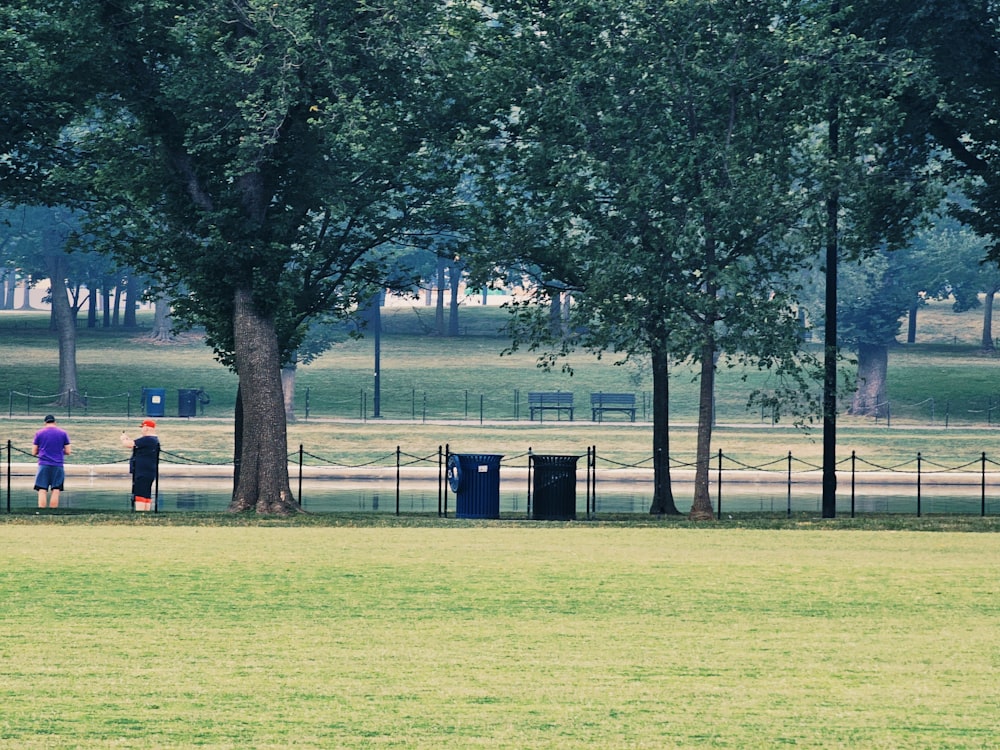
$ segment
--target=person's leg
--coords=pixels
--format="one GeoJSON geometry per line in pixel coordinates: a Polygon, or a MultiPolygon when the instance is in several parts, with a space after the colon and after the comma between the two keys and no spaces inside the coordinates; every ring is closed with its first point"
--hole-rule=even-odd
{"type": "Polygon", "coordinates": [[[60,494],[63,489],[65,477],[65,472],[63,466],[54,466],[49,468],[49,485],[51,489],[49,504],[49,508],[57,508],[59,505],[60,494]]]}
{"type": "Polygon", "coordinates": [[[49,485],[48,467],[40,466],[37,468],[34,488],[38,494],[38,508],[47,508],[47,500],[49,485]]]}

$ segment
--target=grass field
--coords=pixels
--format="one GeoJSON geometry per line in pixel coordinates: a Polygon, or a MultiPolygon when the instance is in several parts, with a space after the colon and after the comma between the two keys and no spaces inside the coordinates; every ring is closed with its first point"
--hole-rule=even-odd
{"type": "Polygon", "coordinates": [[[0,747],[24,749],[81,748],[673,748],[697,747],[992,748],[1000,728],[993,703],[999,686],[1000,538],[996,534],[547,526],[461,522],[441,526],[300,526],[292,522],[226,527],[145,518],[123,526],[121,520],[19,517],[0,523],[0,649],[5,671],[0,687],[0,747]]]}
{"type": "MultiPolygon", "coordinates": [[[[0,748],[531,748],[994,748],[1000,727],[993,704],[1000,685],[1000,538],[997,517],[784,518],[754,514],[718,525],[648,517],[588,523],[481,522],[372,514],[263,519],[214,514],[17,514],[0,514],[0,748]]],[[[649,424],[514,423],[508,395],[497,399],[504,412],[483,424],[464,414],[464,394],[508,394],[514,389],[573,389],[583,403],[589,390],[642,390],[644,373],[580,358],[574,375],[539,372],[530,353],[498,358],[504,342],[490,332],[496,311],[466,317],[474,337],[446,341],[416,336],[409,317],[391,321],[384,340],[384,386],[396,411],[383,420],[356,420],[371,369],[371,342],[346,342],[299,374],[299,395],[308,387],[315,412],[290,426],[290,442],[347,462],[404,449],[428,453],[447,441],[457,450],[578,452],[589,444],[624,462],[648,456],[649,424]],[[426,389],[435,423],[409,414],[417,393],[426,389]]],[[[891,427],[844,420],[839,430],[839,456],[854,449],[888,464],[917,453],[951,463],[991,448],[995,430],[974,408],[993,398],[996,362],[976,351],[977,312],[956,316],[933,305],[923,319],[921,344],[892,352],[890,381],[899,400],[948,402],[959,428],[925,420],[891,427]]],[[[152,386],[207,389],[213,400],[204,418],[161,420],[165,447],[197,461],[231,460],[233,379],[197,339],[156,347],[133,333],[80,330],[81,387],[101,396],[152,386]]],[[[743,410],[744,385],[722,378],[717,446],[753,464],[793,451],[805,460],[819,460],[819,436],[763,424],[743,410]]],[[[35,318],[0,315],[0,392],[52,393],[56,374],[54,341],[35,318]]],[[[74,436],[76,464],[122,459],[116,435],[137,420],[94,396],[92,414],[61,418],[74,436]]],[[[676,372],[673,447],[682,458],[693,453],[691,378],[676,372]]],[[[46,406],[36,402],[33,412],[0,419],[6,438],[26,448],[46,406]]]]}

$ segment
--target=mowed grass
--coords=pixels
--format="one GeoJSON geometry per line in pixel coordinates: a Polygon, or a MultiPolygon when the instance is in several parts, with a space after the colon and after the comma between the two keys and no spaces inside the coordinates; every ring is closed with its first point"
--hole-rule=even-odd
{"type": "Polygon", "coordinates": [[[638,748],[705,747],[995,748],[999,721],[993,703],[1000,684],[1000,537],[994,534],[722,530],[456,522],[446,527],[177,526],[164,524],[108,525],[29,517],[0,525],[0,651],[5,669],[0,688],[0,748],[488,748],[638,748]]]}

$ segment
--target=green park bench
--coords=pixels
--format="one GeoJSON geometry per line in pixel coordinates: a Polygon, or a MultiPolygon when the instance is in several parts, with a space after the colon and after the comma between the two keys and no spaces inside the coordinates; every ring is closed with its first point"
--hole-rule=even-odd
{"type": "Polygon", "coordinates": [[[573,392],[529,392],[528,399],[530,418],[533,421],[537,412],[540,421],[544,421],[544,411],[555,411],[559,420],[563,411],[569,412],[569,421],[573,421],[574,408],[573,403],[573,392]]]}
{"type": "Polygon", "coordinates": [[[627,414],[631,422],[635,422],[636,407],[635,402],[635,395],[631,393],[610,393],[599,392],[591,394],[592,421],[603,422],[603,416],[605,412],[619,412],[627,414]]]}

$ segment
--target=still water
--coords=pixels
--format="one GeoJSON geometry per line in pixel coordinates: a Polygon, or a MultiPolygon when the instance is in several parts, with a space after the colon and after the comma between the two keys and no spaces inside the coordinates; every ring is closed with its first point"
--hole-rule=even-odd
{"type": "MultiPolygon", "coordinates": [[[[312,480],[304,483],[301,490],[302,508],[313,513],[397,513],[410,514],[436,514],[445,498],[440,495],[437,482],[404,483],[398,492],[393,481],[343,482],[332,480],[312,480]]],[[[776,485],[749,485],[736,491],[725,491],[721,500],[721,515],[753,512],[772,513],[812,513],[821,511],[821,490],[810,487],[796,487],[793,498],[789,499],[787,489],[776,485]]],[[[158,512],[218,512],[227,509],[231,491],[231,481],[218,479],[172,479],[161,481],[157,495],[158,512]]],[[[100,479],[68,481],[59,508],[70,511],[126,511],[131,508],[128,482],[100,479]]],[[[648,482],[599,483],[593,498],[593,510],[599,514],[643,514],[649,511],[651,488],[648,482]]],[[[941,488],[934,493],[923,493],[918,511],[923,514],[956,514],[979,515],[983,505],[980,493],[941,488]]],[[[873,492],[868,494],[856,494],[853,503],[856,514],[918,514],[916,493],[885,494],[873,492]]],[[[527,482],[500,482],[500,516],[523,516],[527,513],[528,491],[527,482]]],[[[29,485],[11,486],[9,497],[5,487],[0,500],[0,510],[21,513],[36,510],[37,498],[29,485]]],[[[578,481],[576,491],[577,518],[586,518],[587,496],[585,483],[578,481]]],[[[675,490],[676,505],[682,513],[689,509],[691,494],[687,486],[675,490]]],[[[838,495],[838,515],[848,515],[853,507],[850,493],[838,495]]],[[[1000,496],[993,492],[985,503],[986,515],[1000,514],[1000,496]]],[[[456,498],[450,490],[446,497],[449,516],[454,514],[456,498]]],[[[293,481],[292,490],[299,497],[299,487],[293,481]]],[[[713,505],[718,510],[718,496],[713,493],[713,505]]]]}

